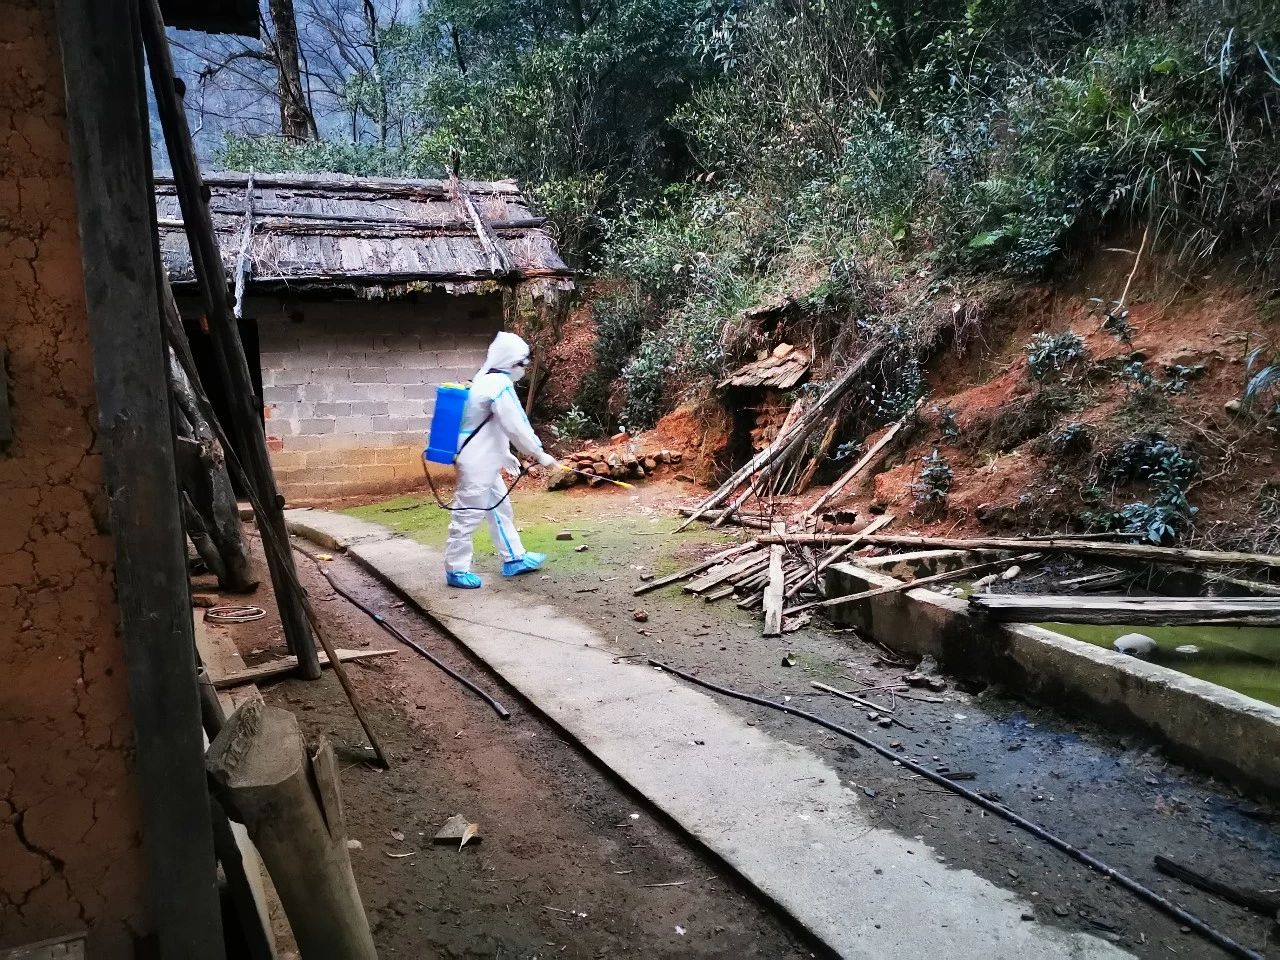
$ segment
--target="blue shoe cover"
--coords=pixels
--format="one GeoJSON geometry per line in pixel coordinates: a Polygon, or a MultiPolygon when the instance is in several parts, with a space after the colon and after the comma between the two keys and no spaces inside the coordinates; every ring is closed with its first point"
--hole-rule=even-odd
{"type": "Polygon", "coordinates": [[[511,577],[535,571],[541,568],[546,558],[545,554],[527,552],[524,556],[516,560],[504,562],[502,569],[503,577],[511,577]]]}
{"type": "Polygon", "coordinates": [[[475,589],[482,587],[482,581],[478,576],[473,573],[465,571],[461,572],[451,572],[446,572],[446,581],[449,586],[461,589],[475,589]]]}

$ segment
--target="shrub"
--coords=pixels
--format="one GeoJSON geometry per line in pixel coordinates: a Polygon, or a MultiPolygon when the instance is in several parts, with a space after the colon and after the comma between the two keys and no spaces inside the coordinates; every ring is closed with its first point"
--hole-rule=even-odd
{"type": "Polygon", "coordinates": [[[1093,526],[1139,535],[1156,544],[1175,541],[1198,511],[1188,500],[1188,488],[1198,472],[1198,463],[1176,444],[1157,432],[1127,438],[1103,462],[1102,475],[1117,485],[1145,480],[1154,495],[1150,499],[1129,503],[1117,511],[1086,514],[1086,520],[1093,526]]]}
{"type": "Polygon", "coordinates": [[[1074,332],[1067,331],[1056,335],[1043,332],[1035,334],[1025,348],[1028,364],[1028,372],[1033,379],[1042,382],[1053,377],[1060,377],[1069,367],[1088,356],[1087,348],[1082,337],[1074,332]]]}
{"type": "Polygon", "coordinates": [[[936,515],[945,508],[946,500],[953,483],[953,473],[947,459],[935,448],[930,455],[923,458],[921,471],[917,479],[911,486],[917,512],[927,515],[936,515]]]}

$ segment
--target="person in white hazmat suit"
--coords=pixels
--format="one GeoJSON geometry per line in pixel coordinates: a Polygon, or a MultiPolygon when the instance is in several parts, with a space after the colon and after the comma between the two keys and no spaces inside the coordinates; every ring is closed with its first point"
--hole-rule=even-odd
{"type": "Polygon", "coordinates": [[[543,565],[545,555],[525,551],[516,529],[512,504],[501,471],[519,476],[520,464],[511,451],[511,446],[545,466],[555,466],[557,459],[546,453],[530,424],[513,386],[526,373],[530,351],[525,341],[510,332],[499,332],[490,346],[484,364],[473,379],[463,415],[456,466],[457,482],[445,554],[446,580],[450,586],[470,590],[482,586],[482,580],[471,571],[473,552],[472,538],[482,519],[487,519],[492,538],[503,559],[502,574],[509,577],[537,570],[543,565]]]}

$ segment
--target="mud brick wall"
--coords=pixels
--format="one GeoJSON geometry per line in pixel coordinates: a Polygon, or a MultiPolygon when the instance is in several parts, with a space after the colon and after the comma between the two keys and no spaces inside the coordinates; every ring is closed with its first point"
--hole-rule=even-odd
{"type": "Polygon", "coordinates": [[[473,377],[502,321],[501,296],[456,296],[440,293],[390,301],[335,300],[294,303],[248,301],[245,314],[258,320],[264,411],[272,462],[284,496],[296,500],[373,493],[415,486],[422,482],[421,454],[428,433],[436,385],[466,381],[473,377]]]}
{"type": "Polygon", "coordinates": [[[0,949],[85,929],[90,931],[89,956],[110,960],[134,956],[134,938],[146,933],[139,805],[133,771],[132,723],[128,709],[123,647],[120,637],[100,457],[94,449],[96,416],[75,209],[52,0],[0,0],[0,22],[5,23],[0,55],[0,344],[7,352],[7,386],[12,418],[13,441],[0,457],[0,663],[0,949]]]}

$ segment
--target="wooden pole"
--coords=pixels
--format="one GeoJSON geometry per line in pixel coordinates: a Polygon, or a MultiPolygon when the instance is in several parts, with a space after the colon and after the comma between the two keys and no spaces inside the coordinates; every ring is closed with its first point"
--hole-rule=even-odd
{"type": "Polygon", "coordinates": [[[92,348],[99,434],[95,445],[103,459],[115,557],[115,584],[128,683],[149,895],[148,923],[158,957],[188,960],[221,960],[225,955],[216,877],[212,814],[202,759],[204,746],[188,583],[175,468],[159,301],[159,267],[141,40],[135,0],[108,5],[91,0],[57,0],[56,11],[66,95],[66,127],[75,182],[86,309],[92,348]]]}
{"type": "Polygon", "coordinates": [[[854,594],[810,602],[787,610],[786,614],[792,614],[815,608],[828,608],[852,603],[878,596],[905,591],[935,583],[952,580],[969,575],[1017,563],[1029,562],[1037,558],[1038,554],[1030,553],[1012,558],[1007,558],[969,566],[883,587],[871,589],[854,594]]]}
{"type": "MultiPolygon", "coordinates": [[[[233,315],[225,269],[208,209],[209,190],[202,180],[172,62],[158,0],[141,0],[142,29],[154,94],[172,168],[195,271],[204,299],[219,372],[227,391],[230,415],[236,429],[240,460],[266,512],[255,510],[255,518],[260,527],[271,526],[281,544],[289,542],[283,516],[283,500],[277,489],[266,446],[259,405],[254,396],[251,377],[233,315]]],[[[296,576],[291,551],[266,551],[266,558],[288,648],[299,660],[299,674],[308,679],[318,679],[321,673],[316,648],[300,596],[290,587],[296,576]]]]}
{"type": "Polygon", "coordinates": [[[332,749],[323,738],[314,754],[308,754],[295,717],[287,711],[267,706],[258,698],[244,703],[229,719],[209,749],[207,766],[227,812],[246,826],[279,895],[303,960],[377,960],[376,950],[349,860],[336,766],[332,749]]]}
{"type": "Polygon", "coordinates": [[[873,519],[861,533],[857,534],[848,542],[838,546],[819,562],[815,569],[808,572],[794,583],[786,592],[787,600],[795,595],[809,583],[814,580],[833,563],[837,561],[862,543],[862,538],[885,526],[893,520],[894,516],[890,514],[884,514],[873,519]]]}
{"type": "MultiPolygon", "coordinates": [[[[1032,547],[1037,551],[1053,553],[1087,554],[1099,557],[1113,557],[1144,561],[1179,563],[1196,566],[1252,566],[1280,569],[1280,555],[1191,549],[1187,548],[1065,539],[973,538],[973,539],[886,534],[875,534],[861,537],[866,543],[917,547],[927,549],[992,550],[1018,551],[1032,547]]],[[[758,543],[767,544],[774,542],[822,544],[833,545],[849,541],[851,535],[835,534],[761,534],[758,543]]]]}

